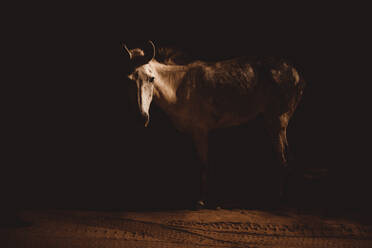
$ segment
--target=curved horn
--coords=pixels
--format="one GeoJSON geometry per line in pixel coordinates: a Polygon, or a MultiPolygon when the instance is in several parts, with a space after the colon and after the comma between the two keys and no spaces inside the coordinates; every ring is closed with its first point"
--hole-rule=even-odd
{"type": "Polygon", "coordinates": [[[132,54],[128,48],[127,48],[126,44],[122,43],[122,48],[124,48],[124,49],[127,53],[128,54],[130,59],[132,58],[132,54]]]}
{"type": "Polygon", "coordinates": [[[154,58],[156,53],[156,49],[154,44],[151,40],[147,41],[151,44],[152,48],[152,58],[150,59],[153,59],[154,58]]]}
{"type": "Polygon", "coordinates": [[[145,55],[143,59],[144,60],[143,63],[145,64],[152,60],[155,56],[155,49],[156,51],[154,43],[150,40],[148,42],[149,47],[147,49],[146,47],[145,55]]]}

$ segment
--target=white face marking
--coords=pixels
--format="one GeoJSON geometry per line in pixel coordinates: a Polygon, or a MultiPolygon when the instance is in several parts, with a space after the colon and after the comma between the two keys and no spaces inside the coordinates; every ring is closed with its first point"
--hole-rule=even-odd
{"type": "Polygon", "coordinates": [[[153,98],[154,90],[154,84],[151,79],[153,76],[151,67],[147,64],[143,66],[136,69],[132,74],[128,76],[128,78],[136,82],[137,86],[137,97],[139,109],[141,113],[146,119],[145,127],[146,125],[147,127],[149,120],[149,111],[151,103],[153,98]]]}
{"type": "Polygon", "coordinates": [[[140,87],[139,92],[140,90],[139,95],[138,97],[141,98],[140,101],[140,106],[141,112],[149,116],[149,109],[152,101],[154,88],[153,85],[152,85],[148,83],[143,83],[140,87]]]}

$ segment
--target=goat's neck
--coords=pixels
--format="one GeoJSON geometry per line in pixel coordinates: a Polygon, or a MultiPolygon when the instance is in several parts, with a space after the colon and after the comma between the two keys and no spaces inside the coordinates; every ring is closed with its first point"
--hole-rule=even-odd
{"type": "Polygon", "coordinates": [[[168,107],[177,103],[177,96],[176,92],[182,81],[186,72],[187,68],[186,66],[172,65],[165,65],[153,60],[150,62],[151,66],[156,72],[155,80],[154,99],[156,103],[163,107],[169,108],[168,107]]]}

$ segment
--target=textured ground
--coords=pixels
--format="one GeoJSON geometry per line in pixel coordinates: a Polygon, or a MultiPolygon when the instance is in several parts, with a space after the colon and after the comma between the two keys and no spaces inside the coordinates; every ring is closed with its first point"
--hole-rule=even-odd
{"type": "Polygon", "coordinates": [[[82,211],[29,211],[20,213],[21,218],[32,223],[29,227],[6,228],[0,229],[1,239],[0,247],[72,247],[128,247],[172,247],[176,248],[185,247],[337,247],[372,247],[372,225],[339,218],[335,219],[322,217],[306,214],[297,214],[291,211],[271,212],[233,209],[233,210],[168,211],[158,212],[104,212],[82,211]]]}

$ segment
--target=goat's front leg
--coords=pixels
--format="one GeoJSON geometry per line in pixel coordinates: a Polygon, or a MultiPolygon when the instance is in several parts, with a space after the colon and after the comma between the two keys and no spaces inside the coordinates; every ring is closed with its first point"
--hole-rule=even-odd
{"type": "Polygon", "coordinates": [[[200,208],[205,207],[207,195],[207,184],[208,162],[208,132],[205,130],[198,130],[193,133],[192,137],[195,145],[196,151],[201,162],[200,173],[200,195],[199,200],[197,203],[197,207],[200,208]]]}

